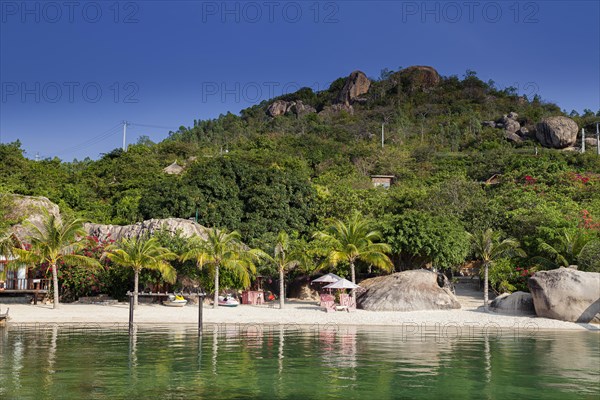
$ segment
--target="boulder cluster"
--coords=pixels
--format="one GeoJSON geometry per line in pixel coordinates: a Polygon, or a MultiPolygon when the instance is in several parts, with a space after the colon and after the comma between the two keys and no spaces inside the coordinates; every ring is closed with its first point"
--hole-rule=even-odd
{"type": "Polygon", "coordinates": [[[272,117],[276,117],[290,112],[298,116],[301,116],[312,113],[316,113],[316,109],[309,105],[305,104],[301,101],[291,101],[277,100],[269,106],[267,110],[267,114],[272,117]]]}
{"type": "Polygon", "coordinates": [[[483,126],[487,126],[503,130],[505,139],[517,143],[519,143],[529,138],[529,131],[526,127],[522,126],[518,119],[519,115],[515,112],[511,112],[504,115],[496,121],[483,121],[482,124],[483,126]]]}
{"type": "MultiPolygon", "coordinates": [[[[516,143],[520,143],[525,140],[532,139],[537,139],[542,146],[550,148],[561,149],[569,148],[575,145],[577,141],[578,131],[578,126],[572,119],[562,116],[555,116],[542,119],[535,127],[533,133],[519,121],[517,112],[511,112],[496,120],[483,121],[482,124],[484,126],[502,129],[506,140],[516,143]]],[[[591,146],[596,145],[596,138],[586,138],[586,144],[591,146]]]]}
{"type": "Polygon", "coordinates": [[[496,312],[512,314],[529,315],[572,322],[585,323],[600,323],[600,273],[580,271],[572,267],[566,268],[562,267],[558,269],[537,272],[529,280],[528,285],[531,293],[519,292],[500,295],[490,303],[490,308],[496,312]]]}

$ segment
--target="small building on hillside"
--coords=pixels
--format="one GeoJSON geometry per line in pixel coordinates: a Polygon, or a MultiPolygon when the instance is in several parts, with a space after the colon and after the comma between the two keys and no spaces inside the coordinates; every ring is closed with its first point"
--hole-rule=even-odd
{"type": "Polygon", "coordinates": [[[172,164],[165,168],[163,170],[164,173],[172,175],[177,175],[181,174],[184,170],[184,167],[179,165],[176,161],[172,163],[172,164]]]}
{"type": "Polygon", "coordinates": [[[374,187],[381,187],[388,188],[393,184],[395,180],[395,176],[391,175],[371,175],[371,180],[374,187]]]}

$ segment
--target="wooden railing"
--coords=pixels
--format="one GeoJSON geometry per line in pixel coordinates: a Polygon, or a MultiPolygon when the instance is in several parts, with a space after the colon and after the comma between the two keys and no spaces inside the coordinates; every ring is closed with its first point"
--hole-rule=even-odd
{"type": "Polygon", "coordinates": [[[10,279],[6,279],[4,282],[4,290],[21,290],[25,291],[44,290],[48,291],[50,283],[50,279],[35,279],[31,278],[27,279],[17,279],[14,278],[10,279]]]}

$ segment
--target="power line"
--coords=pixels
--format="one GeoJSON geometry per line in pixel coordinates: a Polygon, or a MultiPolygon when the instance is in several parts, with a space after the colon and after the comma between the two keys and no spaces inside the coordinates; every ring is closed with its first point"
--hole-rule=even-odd
{"type": "Polygon", "coordinates": [[[83,142],[73,146],[69,147],[58,152],[55,154],[61,154],[72,153],[72,152],[84,149],[101,142],[114,135],[120,132],[121,124],[120,122],[109,129],[100,134],[93,137],[83,142]]]}
{"type": "Polygon", "coordinates": [[[128,122],[129,125],[143,127],[155,128],[162,129],[167,129],[172,131],[176,131],[177,129],[177,128],[162,126],[157,125],[141,124],[128,122]]]}

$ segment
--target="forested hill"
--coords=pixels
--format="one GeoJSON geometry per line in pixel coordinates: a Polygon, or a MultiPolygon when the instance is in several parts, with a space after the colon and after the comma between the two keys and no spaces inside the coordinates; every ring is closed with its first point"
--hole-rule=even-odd
{"type": "Polygon", "coordinates": [[[592,133],[600,116],[587,109],[581,117],[574,112],[569,120],[557,105],[544,102],[537,93],[530,98],[518,95],[515,88],[500,89],[469,71],[462,77],[442,77],[431,67],[410,67],[397,72],[384,70],[380,79],[369,79],[359,71],[335,81],[328,90],[316,93],[306,88],[241,111],[239,116],[230,113],[213,120],[195,121],[156,144],[143,137],[126,152],[117,149],[94,160],[66,162],[54,158],[36,162],[25,158],[19,143],[0,144],[0,192],[45,196],[58,204],[64,212],[74,212],[94,222],[124,224],[151,218],[197,216],[201,224],[240,230],[246,242],[265,247],[279,230],[295,231],[305,239],[329,217],[345,217],[354,210],[374,218],[400,262],[419,264],[432,261],[446,267],[463,261],[469,253],[466,233],[490,227],[520,240],[530,255],[537,255],[540,243],[556,241],[561,234],[583,228],[596,235],[600,218],[600,157],[595,154],[594,142],[589,139],[585,155],[572,149],[582,145],[576,134],[583,128],[592,133]],[[378,173],[397,177],[390,190],[372,188],[370,176],[378,173]],[[380,142],[383,123],[384,145],[380,142]]]}

